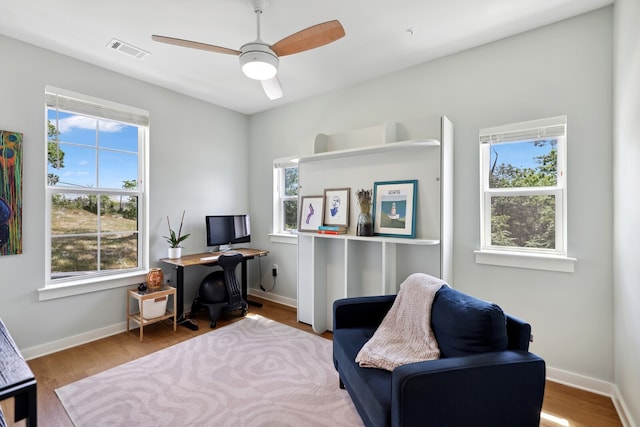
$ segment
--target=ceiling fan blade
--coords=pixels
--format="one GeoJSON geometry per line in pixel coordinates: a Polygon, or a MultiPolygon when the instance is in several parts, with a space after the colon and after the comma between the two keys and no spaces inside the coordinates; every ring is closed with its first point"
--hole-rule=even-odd
{"type": "Polygon", "coordinates": [[[283,94],[282,88],[280,84],[279,80],[276,75],[275,77],[265,80],[260,80],[264,91],[270,100],[275,100],[281,98],[283,94]]]}
{"type": "Polygon", "coordinates": [[[234,55],[238,56],[241,52],[237,50],[221,47],[204,43],[181,39],[163,36],[156,35],[152,35],[152,40],[159,42],[185,47],[203,50],[213,52],[234,55]]]}
{"type": "Polygon", "coordinates": [[[312,26],[284,38],[270,47],[279,56],[283,56],[298,53],[325,45],[341,38],[345,35],[344,29],[338,20],[334,20],[312,26]]]}

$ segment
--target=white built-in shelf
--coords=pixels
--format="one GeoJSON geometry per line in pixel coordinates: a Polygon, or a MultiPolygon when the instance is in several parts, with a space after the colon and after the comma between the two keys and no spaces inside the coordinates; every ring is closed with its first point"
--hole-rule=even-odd
{"type": "Polygon", "coordinates": [[[406,238],[379,236],[359,236],[351,234],[326,234],[310,232],[299,232],[297,235],[307,237],[314,237],[328,239],[350,240],[357,241],[379,242],[409,245],[424,245],[422,246],[436,245],[440,244],[440,239],[406,238]]]}
{"type": "Polygon", "coordinates": [[[354,195],[350,201],[350,227],[346,234],[323,234],[313,231],[299,232],[297,237],[298,267],[297,306],[298,321],[311,324],[315,332],[320,333],[333,328],[333,302],[342,298],[391,294],[397,293],[400,283],[412,273],[422,272],[448,280],[451,276],[452,206],[453,124],[445,117],[412,119],[399,122],[386,122],[380,125],[333,134],[317,134],[311,154],[299,158],[299,195],[319,195],[330,188],[371,188],[380,182],[413,179],[419,181],[415,219],[417,239],[394,236],[355,236],[357,205],[354,195]]]}
{"type": "Polygon", "coordinates": [[[383,144],[371,146],[354,148],[331,151],[317,153],[299,158],[298,162],[301,163],[325,160],[329,160],[369,154],[376,154],[401,150],[407,150],[425,147],[440,147],[440,141],[433,139],[420,139],[418,140],[410,140],[383,144]]]}

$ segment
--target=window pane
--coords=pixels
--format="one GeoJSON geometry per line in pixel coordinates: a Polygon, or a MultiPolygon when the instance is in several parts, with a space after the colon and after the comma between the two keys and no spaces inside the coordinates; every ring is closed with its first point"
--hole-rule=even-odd
{"type": "Polygon", "coordinates": [[[127,182],[137,183],[138,173],[138,155],[122,152],[106,150],[100,150],[99,171],[99,188],[125,188],[127,182]]]}
{"type": "Polygon", "coordinates": [[[138,264],[138,233],[130,233],[126,234],[108,235],[101,237],[100,266],[102,271],[136,268],[138,264]]]}
{"type": "Polygon", "coordinates": [[[555,195],[541,195],[539,196],[500,196],[491,198],[491,245],[500,246],[555,249],[555,195]]]}
{"type": "Polygon", "coordinates": [[[101,232],[108,232],[138,231],[138,196],[124,195],[104,197],[101,202],[101,232]]]}
{"type": "Polygon", "coordinates": [[[128,125],[117,122],[102,120],[99,121],[99,144],[101,148],[107,148],[138,153],[138,129],[136,126],[128,125]]]}
{"type": "Polygon", "coordinates": [[[557,139],[547,139],[546,140],[522,141],[503,143],[496,143],[491,145],[489,180],[490,188],[530,187],[553,186],[557,184],[557,139]]]}
{"type": "Polygon", "coordinates": [[[53,237],[51,243],[51,279],[80,275],[81,274],[92,273],[97,271],[97,236],[72,236],[70,237],[53,237]]]}
{"type": "Polygon", "coordinates": [[[124,195],[114,196],[100,195],[100,202],[101,211],[100,224],[100,232],[110,232],[137,231],[137,197],[124,195]]]}
{"type": "Polygon", "coordinates": [[[298,203],[296,199],[291,201],[283,201],[284,209],[284,230],[297,230],[297,207],[298,203]]]}
{"type": "Polygon", "coordinates": [[[61,143],[59,144],[49,144],[49,151],[48,155],[49,159],[47,171],[50,185],[66,186],[73,187],[96,187],[96,149],[90,147],[78,146],[61,143]],[[52,159],[57,163],[51,162],[52,159]]]}
{"type": "Polygon", "coordinates": [[[63,194],[53,194],[51,197],[51,232],[52,236],[61,235],[76,234],[97,233],[97,198],[93,195],[63,194]]]}
{"type": "Polygon", "coordinates": [[[284,189],[285,187],[284,196],[296,196],[298,193],[298,167],[290,167],[284,169],[284,189]]]}
{"type": "Polygon", "coordinates": [[[48,121],[57,128],[58,138],[61,142],[78,144],[96,147],[96,142],[97,120],[94,118],[60,111],[56,114],[56,109],[48,109],[48,121]]]}

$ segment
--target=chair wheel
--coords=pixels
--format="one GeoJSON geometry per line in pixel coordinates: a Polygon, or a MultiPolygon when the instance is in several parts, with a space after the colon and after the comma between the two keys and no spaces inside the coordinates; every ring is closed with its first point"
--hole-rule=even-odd
{"type": "Polygon", "coordinates": [[[212,329],[216,327],[216,322],[214,321],[210,323],[210,328],[212,328],[212,329]]]}

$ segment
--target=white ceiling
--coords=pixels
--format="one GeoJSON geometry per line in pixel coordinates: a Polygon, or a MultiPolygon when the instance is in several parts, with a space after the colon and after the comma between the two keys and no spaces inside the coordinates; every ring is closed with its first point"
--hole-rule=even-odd
{"type": "Polygon", "coordinates": [[[270,44],[309,26],[337,18],[345,28],[346,36],[331,44],[309,51],[281,58],[278,74],[284,93],[283,98],[271,102],[265,95],[258,81],[250,80],[242,74],[237,57],[162,44],[151,40],[152,34],[188,39],[235,49],[256,38],[256,23],[251,0],[113,0],[106,2],[79,0],[1,0],[0,5],[0,34],[38,46],[246,114],[251,114],[349,85],[580,14],[611,4],[613,0],[301,0],[270,0],[262,15],[261,24],[262,39],[270,44]],[[113,37],[152,53],[146,59],[140,60],[105,47],[113,37]]]}

